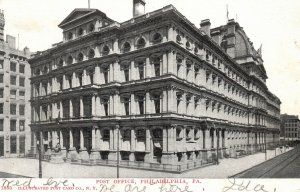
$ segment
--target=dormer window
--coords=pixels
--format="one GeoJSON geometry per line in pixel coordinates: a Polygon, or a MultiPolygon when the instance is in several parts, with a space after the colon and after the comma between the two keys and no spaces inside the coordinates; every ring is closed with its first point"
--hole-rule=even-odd
{"type": "Polygon", "coordinates": [[[162,35],[159,33],[155,33],[153,37],[153,42],[154,44],[159,43],[162,41],[162,35]]]}
{"type": "Polygon", "coordinates": [[[93,32],[95,29],[95,25],[91,23],[88,28],[89,30],[89,32],[93,32]]]}
{"type": "Polygon", "coordinates": [[[176,42],[180,44],[181,44],[182,39],[180,35],[177,35],[176,38],[176,42]]]}
{"type": "Polygon", "coordinates": [[[77,57],[77,61],[79,62],[83,61],[83,57],[84,57],[82,53],[79,53],[77,57]]]}
{"type": "Polygon", "coordinates": [[[73,63],[73,57],[71,56],[69,56],[67,60],[67,64],[69,65],[73,63]]]}
{"type": "Polygon", "coordinates": [[[64,62],[63,59],[60,59],[58,63],[58,67],[62,67],[64,62]]]}
{"type": "Polygon", "coordinates": [[[73,33],[72,32],[68,32],[67,35],[67,40],[71,40],[73,37],[73,33]]]}
{"type": "Polygon", "coordinates": [[[102,50],[102,54],[104,55],[108,55],[110,51],[109,47],[106,45],[105,45],[102,50]]]}
{"type": "Polygon", "coordinates": [[[137,43],[137,47],[138,49],[141,48],[145,47],[146,43],[145,39],[141,37],[141,38],[138,39],[137,43]]]}
{"type": "Polygon", "coordinates": [[[81,28],[79,28],[77,34],[78,36],[82,36],[83,34],[83,29],[81,28]]]}
{"type": "Polygon", "coordinates": [[[93,49],[90,49],[88,53],[88,58],[91,59],[95,57],[95,53],[93,49]]]}
{"type": "Polygon", "coordinates": [[[191,45],[189,41],[187,41],[186,43],[186,47],[189,51],[191,49],[191,45]]]}
{"type": "Polygon", "coordinates": [[[123,52],[125,53],[130,51],[131,50],[131,46],[130,43],[126,42],[125,42],[123,46],[123,52]]]}

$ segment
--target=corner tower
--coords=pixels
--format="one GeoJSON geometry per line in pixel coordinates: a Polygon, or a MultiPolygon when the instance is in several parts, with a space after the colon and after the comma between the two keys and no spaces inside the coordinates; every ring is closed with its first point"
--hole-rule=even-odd
{"type": "Polygon", "coordinates": [[[145,4],[146,4],[145,0],[133,0],[133,17],[135,17],[145,14],[145,4]]]}
{"type": "Polygon", "coordinates": [[[0,41],[4,41],[4,31],[5,21],[4,14],[4,10],[0,10],[0,41]]]}

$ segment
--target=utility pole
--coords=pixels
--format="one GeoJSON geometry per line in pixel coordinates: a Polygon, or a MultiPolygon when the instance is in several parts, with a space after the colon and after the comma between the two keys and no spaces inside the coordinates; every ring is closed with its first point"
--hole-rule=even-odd
{"type": "Polygon", "coordinates": [[[266,137],[266,133],[264,133],[264,138],[265,152],[265,160],[267,160],[267,150],[266,137]]]}
{"type": "Polygon", "coordinates": [[[117,129],[117,178],[119,178],[119,168],[120,160],[119,153],[120,149],[119,148],[119,139],[120,135],[119,137],[120,131],[119,127],[118,125],[116,131],[117,129]]]}
{"type": "Polygon", "coordinates": [[[216,162],[217,166],[219,163],[219,139],[220,133],[218,129],[217,132],[217,152],[216,157],[217,155],[216,159],[217,157],[216,162]]]}
{"type": "Polygon", "coordinates": [[[41,131],[39,134],[39,141],[38,142],[39,146],[38,150],[39,148],[39,178],[42,178],[42,138],[43,140],[42,136],[43,138],[41,131]]]}

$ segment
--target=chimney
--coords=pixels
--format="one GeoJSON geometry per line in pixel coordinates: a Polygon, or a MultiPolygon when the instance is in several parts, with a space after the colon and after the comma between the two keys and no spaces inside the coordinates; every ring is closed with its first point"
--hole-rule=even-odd
{"type": "Polygon", "coordinates": [[[133,17],[137,17],[142,15],[145,14],[145,4],[146,4],[145,0],[133,0],[133,17]]]}
{"type": "Polygon", "coordinates": [[[4,29],[5,23],[4,14],[4,10],[1,10],[0,8],[0,41],[4,41],[4,29]]]}
{"type": "Polygon", "coordinates": [[[204,19],[206,20],[202,20],[200,24],[200,29],[207,34],[207,36],[211,37],[210,36],[210,30],[211,24],[209,19],[204,19]]]}
{"type": "Polygon", "coordinates": [[[6,42],[7,42],[9,47],[15,49],[16,49],[16,38],[15,37],[10,35],[6,35],[6,42]]]}

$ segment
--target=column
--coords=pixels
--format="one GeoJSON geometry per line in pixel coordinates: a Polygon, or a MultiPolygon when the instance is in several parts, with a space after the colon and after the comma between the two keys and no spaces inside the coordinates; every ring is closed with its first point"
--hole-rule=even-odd
{"type": "Polygon", "coordinates": [[[146,129],[146,144],[145,148],[146,147],[145,162],[150,163],[151,159],[150,154],[151,154],[150,150],[151,152],[151,146],[150,148],[151,140],[150,129],[148,126],[146,129]]]}
{"type": "Polygon", "coordinates": [[[59,142],[62,150],[66,150],[66,147],[64,146],[63,135],[62,131],[59,131],[59,142]]]}
{"type": "Polygon", "coordinates": [[[100,84],[100,77],[101,79],[100,69],[99,65],[96,65],[95,68],[95,73],[93,78],[95,79],[93,81],[95,82],[93,83],[97,85],[100,84]]]}
{"type": "Polygon", "coordinates": [[[133,93],[131,93],[130,106],[131,110],[130,108],[131,111],[130,114],[135,115],[136,113],[136,106],[135,97],[133,93]]]}
{"type": "Polygon", "coordinates": [[[168,87],[167,94],[167,111],[170,112],[176,112],[177,105],[176,100],[176,94],[175,90],[171,87],[169,89],[168,87]]]}
{"type": "Polygon", "coordinates": [[[131,61],[130,72],[130,81],[136,80],[136,73],[135,62],[133,61],[131,61]]]}
{"type": "Polygon", "coordinates": [[[176,57],[172,50],[171,50],[167,52],[168,56],[168,63],[167,67],[168,71],[168,74],[174,74],[175,70],[174,72],[174,65],[178,65],[176,63],[176,57]]]}
{"type": "Polygon", "coordinates": [[[83,98],[84,97],[80,96],[80,117],[83,117],[84,115],[84,113],[83,106],[84,108],[83,103],[83,98]]]}
{"type": "Polygon", "coordinates": [[[151,106],[152,102],[151,104],[150,94],[148,90],[147,89],[146,96],[146,105],[145,106],[146,110],[146,114],[151,114],[152,112],[152,104],[151,106]]]}
{"type": "Polygon", "coordinates": [[[80,150],[86,150],[86,148],[84,146],[84,137],[83,133],[84,135],[83,131],[84,131],[81,127],[80,132],[80,150]]]}
{"type": "Polygon", "coordinates": [[[146,58],[146,78],[149,78],[153,76],[152,69],[150,63],[150,59],[148,55],[146,58]]]}
{"type": "Polygon", "coordinates": [[[69,115],[71,119],[73,116],[73,103],[71,98],[69,101],[69,108],[70,106],[69,111],[69,115]]]}
{"type": "Polygon", "coordinates": [[[167,74],[168,70],[168,52],[164,52],[162,56],[162,67],[161,65],[162,69],[162,75],[167,74]]]}
{"type": "Polygon", "coordinates": [[[130,146],[130,150],[131,152],[129,158],[130,161],[134,161],[135,160],[134,153],[136,146],[136,144],[135,131],[133,127],[131,130],[131,140],[130,144],[131,142],[130,146]]]}
{"type": "Polygon", "coordinates": [[[91,99],[92,99],[92,107],[91,105],[92,109],[92,115],[93,117],[96,116],[96,95],[93,95],[91,99]]]}

